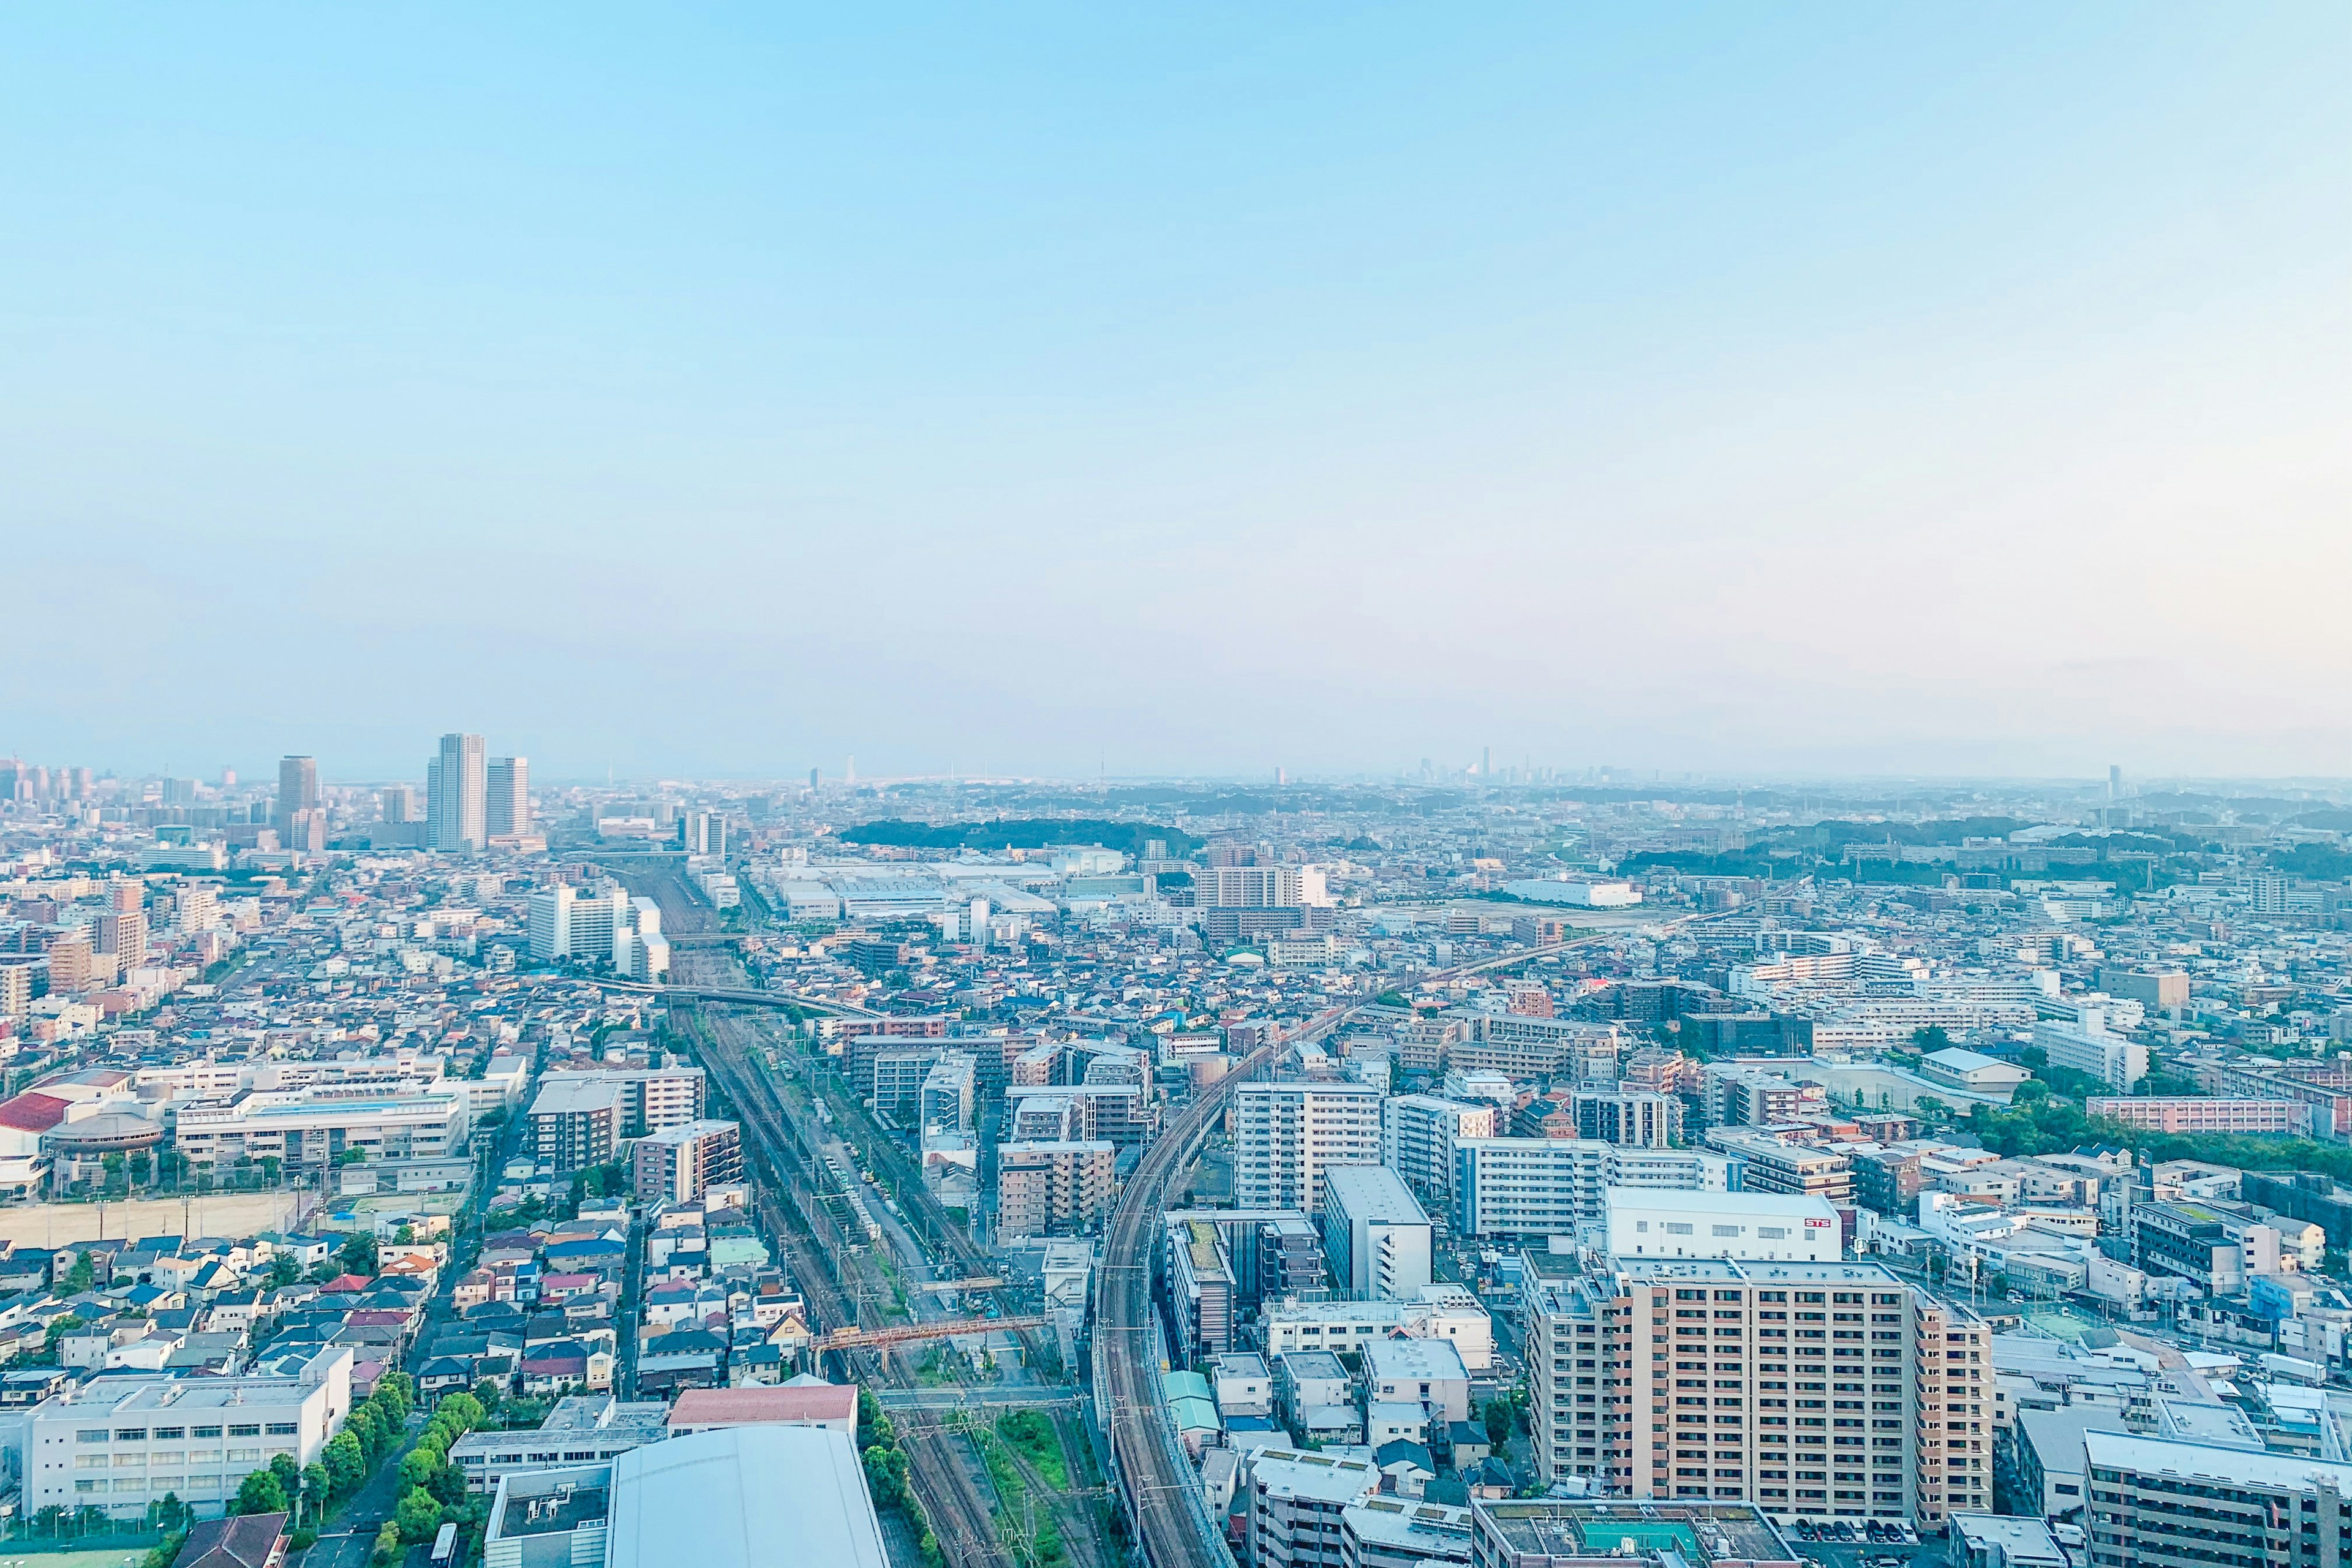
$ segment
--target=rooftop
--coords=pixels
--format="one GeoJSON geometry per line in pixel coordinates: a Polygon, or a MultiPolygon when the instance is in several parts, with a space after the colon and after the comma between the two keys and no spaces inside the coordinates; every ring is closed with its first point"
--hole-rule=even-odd
{"type": "Polygon", "coordinates": [[[605,1561],[610,1568],[751,1568],[788,1548],[794,1559],[836,1568],[889,1568],[856,1452],[847,1434],[816,1427],[759,1425],[687,1436],[639,1448],[614,1462],[615,1493],[605,1561]]]}
{"type": "Polygon", "coordinates": [[[2105,1431],[2090,1431],[2084,1440],[2091,1467],[2166,1476],[2233,1490],[2252,1485],[2293,1492],[2309,1489],[2324,1479],[2341,1492],[2352,1493],[2352,1464],[2302,1457],[2105,1431]]]}
{"type": "Polygon", "coordinates": [[[1800,1567],[1802,1562],[1759,1510],[1748,1504],[1542,1500],[1486,1502],[1477,1512],[1480,1528],[1501,1539],[1509,1552],[1569,1558],[1621,1556],[1628,1546],[1644,1558],[1671,1551],[1687,1563],[1708,1564],[1722,1561],[1800,1567]]]}
{"type": "Polygon", "coordinates": [[[681,1390],[669,1412],[668,1424],[673,1429],[771,1424],[794,1425],[824,1421],[856,1420],[857,1387],[851,1384],[810,1384],[681,1390]]]}

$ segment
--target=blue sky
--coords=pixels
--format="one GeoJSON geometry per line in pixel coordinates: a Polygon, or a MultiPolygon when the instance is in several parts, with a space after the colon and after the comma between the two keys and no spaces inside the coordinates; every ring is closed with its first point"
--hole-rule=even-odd
{"type": "Polygon", "coordinates": [[[313,751],[331,778],[418,773],[432,734],[462,724],[559,773],[788,773],[857,753],[862,771],[1314,773],[1498,754],[1566,766],[1952,773],[2352,772],[2339,605],[2352,558],[2345,433],[2352,413],[2352,15],[2338,7],[1313,9],[698,10],[45,12],[0,25],[0,528],[14,571],[0,746],[48,761],[198,772],[313,751]]]}

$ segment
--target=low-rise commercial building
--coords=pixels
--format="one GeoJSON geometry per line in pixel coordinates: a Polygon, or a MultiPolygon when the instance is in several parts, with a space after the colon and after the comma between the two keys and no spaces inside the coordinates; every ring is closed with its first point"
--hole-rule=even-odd
{"type": "Polygon", "coordinates": [[[347,1346],[322,1350],[294,1376],[186,1378],[131,1376],[97,1379],[35,1406],[25,1417],[23,1492],[27,1510],[96,1508],[117,1521],[145,1521],[151,1505],[173,1494],[203,1517],[218,1517],[247,1476],[283,1454],[301,1467],[316,1461],[351,1411],[353,1353],[347,1346]]]}

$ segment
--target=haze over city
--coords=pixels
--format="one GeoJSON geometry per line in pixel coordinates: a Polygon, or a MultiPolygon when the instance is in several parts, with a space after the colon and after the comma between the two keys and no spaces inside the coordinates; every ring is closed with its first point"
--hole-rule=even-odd
{"type": "Polygon", "coordinates": [[[293,750],[354,781],[415,771],[415,737],[458,723],[513,735],[551,777],[786,774],[856,752],[872,773],[1381,773],[1488,747],[1565,768],[2095,777],[2116,756],[2152,774],[2352,773],[2336,605],[2352,552],[2344,517],[2352,159],[2341,8],[1983,7],[1855,13],[1310,12],[792,14],[16,16],[0,71],[11,245],[0,258],[0,440],[15,604],[6,685],[12,746],[128,770],[261,769],[293,750]]]}
{"type": "Polygon", "coordinates": [[[47,8],[0,27],[0,1568],[2327,1568],[2352,1560],[2352,10],[1995,3],[1961,6],[47,8]]]}

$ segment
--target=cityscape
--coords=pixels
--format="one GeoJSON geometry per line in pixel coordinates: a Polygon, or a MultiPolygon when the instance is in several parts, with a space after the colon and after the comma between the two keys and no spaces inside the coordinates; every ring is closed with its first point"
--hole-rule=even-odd
{"type": "Polygon", "coordinates": [[[2194,1563],[2218,1514],[2278,1563],[2351,1477],[2352,809],[2316,789],[2147,780],[1872,789],[1614,782],[1475,759],[1388,781],[1128,783],[855,777],[553,786],[472,732],[425,745],[424,781],[339,781],[331,759],[289,755],[263,778],[134,777],[72,763],[0,762],[0,987],[2,1346],[24,1528],[68,1540],[150,1531],[234,1554],[251,1519],[325,1561],[472,1552],[494,1563],[611,1549],[623,1531],[824,1531],[828,1562],[974,1564],[1499,1563],[1622,1558],[1621,1541],[1706,1563],[1980,1561],[2194,1563]],[[228,1405],[287,1415],[203,1427],[174,1413],[228,1405]],[[711,1521],[711,1488],[735,1489],[746,1523],[711,1521]]]}
{"type": "Polygon", "coordinates": [[[467,7],[17,8],[0,25],[0,1568],[2352,1568],[2352,9],[2342,5],[1332,6],[467,7]]]}

